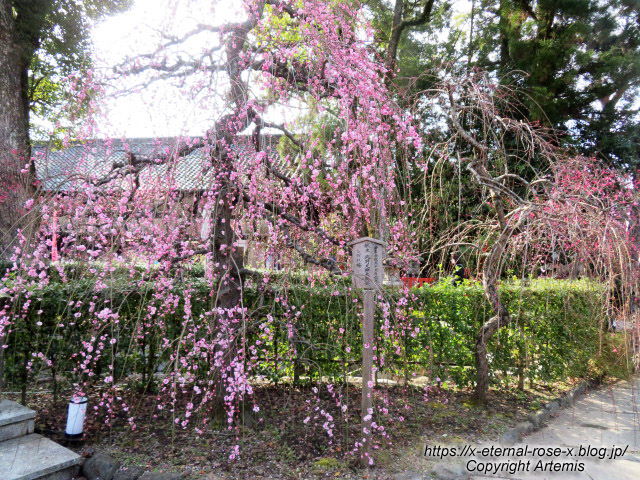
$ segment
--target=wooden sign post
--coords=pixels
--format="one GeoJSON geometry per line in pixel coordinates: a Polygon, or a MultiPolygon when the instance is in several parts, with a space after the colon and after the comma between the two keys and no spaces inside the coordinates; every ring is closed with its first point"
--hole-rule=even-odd
{"type": "Polygon", "coordinates": [[[363,237],[349,243],[352,247],[352,282],[354,287],[363,289],[364,313],[362,341],[362,384],[361,425],[362,439],[361,460],[364,467],[368,467],[371,463],[371,441],[372,435],[371,428],[373,412],[373,373],[374,343],[374,325],[375,291],[381,287],[383,282],[383,262],[385,254],[385,243],[379,240],[368,237],[363,237]]]}

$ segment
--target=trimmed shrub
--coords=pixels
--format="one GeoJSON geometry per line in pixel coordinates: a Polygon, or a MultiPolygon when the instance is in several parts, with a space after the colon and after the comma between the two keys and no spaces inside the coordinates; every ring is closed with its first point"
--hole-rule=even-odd
{"type": "MultiPolygon", "coordinates": [[[[169,285],[160,286],[139,277],[138,271],[114,271],[109,284],[98,288],[90,269],[68,266],[58,280],[43,286],[35,284],[30,300],[19,299],[6,307],[13,312],[23,311],[10,336],[5,369],[10,382],[23,383],[44,365],[76,382],[90,375],[98,381],[111,376],[115,382],[134,375],[146,389],[153,385],[155,372],[184,370],[195,376],[207,374],[210,360],[205,353],[190,356],[189,366],[178,364],[172,348],[179,338],[184,342],[183,349],[197,351],[198,338],[214,335],[210,312],[214,306],[210,285],[199,275],[186,276],[169,285]],[[106,321],[96,322],[96,312],[103,311],[106,321]],[[101,355],[86,354],[99,351],[101,355]]],[[[348,280],[336,283],[308,282],[281,277],[261,290],[251,286],[243,292],[246,322],[243,330],[254,366],[253,373],[272,381],[338,378],[359,374],[361,348],[361,294],[351,289],[348,280]]],[[[538,279],[523,285],[519,281],[503,282],[499,290],[515,321],[498,333],[489,345],[490,365],[494,378],[516,377],[521,381],[550,381],[588,374],[589,365],[600,361],[604,297],[604,288],[592,282],[538,279]]],[[[433,381],[452,381],[461,386],[473,384],[475,332],[492,314],[480,284],[467,282],[455,288],[447,278],[432,286],[411,290],[407,295],[397,289],[387,288],[379,294],[376,326],[378,364],[382,372],[401,377],[426,375],[433,381]]]]}

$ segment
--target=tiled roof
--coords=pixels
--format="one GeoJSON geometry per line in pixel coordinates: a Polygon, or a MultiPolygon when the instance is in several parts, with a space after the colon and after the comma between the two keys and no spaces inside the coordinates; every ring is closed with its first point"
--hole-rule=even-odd
{"type": "MultiPolygon", "coordinates": [[[[160,157],[177,146],[178,138],[133,138],[131,139],[94,140],[73,144],[66,148],[59,150],[50,149],[47,144],[34,144],[32,151],[38,180],[45,191],[65,191],[77,188],[87,180],[104,178],[116,163],[126,163],[126,152],[152,158],[156,155],[160,157]]],[[[140,185],[158,187],[171,185],[180,190],[189,190],[206,189],[211,179],[209,156],[204,148],[199,148],[170,164],[148,165],[140,172],[140,185]]],[[[237,162],[241,164],[247,161],[255,152],[249,136],[243,136],[232,148],[237,153],[237,162]]],[[[279,136],[263,136],[267,145],[276,146],[279,136]]],[[[187,139],[181,138],[180,146],[199,140],[195,138],[187,139]]]]}

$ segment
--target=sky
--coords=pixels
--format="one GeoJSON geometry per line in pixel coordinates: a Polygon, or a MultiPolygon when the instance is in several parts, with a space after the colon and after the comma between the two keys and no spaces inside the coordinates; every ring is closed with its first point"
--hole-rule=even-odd
{"type": "MultiPolygon", "coordinates": [[[[162,34],[182,35],[195,27],[198,22],[220,24],[237,18],[239,13],[238,2],[231,0],[221,0],[217,2],[198,0],[183,1],[171,0],[136,0],[132,8],[121,14],[107,18],[94,28],[92,37],[94,46],[94,61],[98,72],[108,74],[128,56],[133,57],[140,53],[152,52],[162,34]]],[[[113,137],[152,137],[186,135],[201,135],[211,124],[212,115],[219,111],[218,100],[210,95],[194,91],[193,85],[184,85],[177,87],[167,82],[158,82],[126,96],[114,95],[117,90],[130,88],[136,83],[131,79],[119,79],[117,85],[108,90],[102,110],[104,114],[99,121],[99,135],[113,137]]],[[[187,46],[196,50],[206,45],[201,44],[187,46]]]]}
{"type": "MultiPolygon", "coordinates": [[[[159,137],[184,135],[201,136],[212,124],[216,116],[220,113],[225,87],[223,78],[217,78],[218,84],[211,90],[204,89],[198,90],[196,85],[175,86],[167,82],[159,82],[128,95],[124,96],[113,94],[118,90],[135,85],[132,79],[119,79],[117,84],[107,93],[98,124],[98,137],[159,137]]],[[[92,38],[94,46],[94,59],[97,71],[108,74],[128,56],[132,57],[138,54],[152,51],[162,34],[182,35],[192,29],[199,23],[221,24],[242,18],[243,13],[240,0],[136,0],[132,8],[118,15],[107,18],[94,27],[92,38]]],[[[276,108],[270,115],[272,121],[279,123],[296,116],[290,109],[276,108]]],[[[469,10],[470,1],[460,0],[454,3],[454,9],[461,13],[469,10]]],[[[191,52],[202,49],[211,38],[200,40],[187,46],[191,52]]]]}

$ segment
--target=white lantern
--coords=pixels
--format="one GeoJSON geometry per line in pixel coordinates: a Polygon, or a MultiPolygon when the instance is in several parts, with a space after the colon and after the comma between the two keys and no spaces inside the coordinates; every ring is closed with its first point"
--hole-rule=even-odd
{"type": "Polygon", "coordinates": [[[65,437],[69,439],[77,439],[82,437],[83,433],[83,427],[87,406],[87,397],[73,397],[70,401],[68,408],[68,414],[65,432],[65,437]]]}

